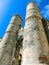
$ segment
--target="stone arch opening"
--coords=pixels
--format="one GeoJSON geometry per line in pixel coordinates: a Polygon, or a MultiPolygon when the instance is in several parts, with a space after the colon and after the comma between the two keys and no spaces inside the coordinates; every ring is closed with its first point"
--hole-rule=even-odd
{"type": "Polygon", "coordinates": [[[18,40],[17,39],[16,47],[15,51],[14,58],[12,65],[21,65],[22,53],[20,50],[22,50],[22,44],[23,38],[18,40]]]}

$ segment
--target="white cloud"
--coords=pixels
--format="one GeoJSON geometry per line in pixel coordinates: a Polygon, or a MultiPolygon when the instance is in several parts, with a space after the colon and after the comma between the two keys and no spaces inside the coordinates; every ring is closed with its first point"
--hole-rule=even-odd
{"type": "Polygon", "coordinates": [[[41,12],[42,14],[45,18],[49,18],[49,5],[46,5],[41,12]]]}

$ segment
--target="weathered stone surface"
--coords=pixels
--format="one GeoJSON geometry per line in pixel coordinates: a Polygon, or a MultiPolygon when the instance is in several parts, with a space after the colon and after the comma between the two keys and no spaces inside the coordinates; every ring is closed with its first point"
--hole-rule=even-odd
{"type": "Polygon", "coordinates": [[[22,28],[20,28],[18,32],[18,39],[22,39],[24,34],[24,29],[22,28]]]}
{"type": "MultiPolygon", "coordinates": [[[[38,10],[38,7],[36,6],[36,4],[33,3],[28,4],[28,6],[27,5],[26,22],[25,22],[25,27],[24,27],[24,40],[23,39],[22,64],[21,65],[36,65],[37,63],[39,65],[41,64],[41,65],[46,65],[46,63],[42,63],[42,62],[40,63],[40,60],[42,61],[46,61],[42,59],[42,60],[41,59],[39,60],[39,57],[42,56],[42,58],[44,58],[45,59],[45,57],[43,57],[43,55],[47,57],[47,53],[48,53],[48,43],[45,35],[45,32],[44,32],[43,25],[42,25],[42,21],[41,20],[42,19],[42,16],[40,15],[40,12],[36,10],[38,10]],[[44,42],[42,42],[42,39],[44,42]],[[44,40],[45,40],[45,41],[44,40]]],[[[47,61],[46,62],[47,62],[47,61]]]]}
{"type": "MultiPolygon", "coordinates": [[[[0,39],[0,65],[48,65],[49,63],[49,49],[48,51],[49,47],[48,49],[48,43],[47,39],[49,38],[48,36],[49,36],[49,32],[48,34],[49,31],[47,31],[46,26],[44,23],[45,30],[44,30],[42,21],[42,17],[40,13],[39,9],[36,4],[36,3],[31,2],[27,5],[26,16],[26,20],[24,29],[22,28],[21,27],[21,22],[22,20],[20,16],[19,15],[15,15],[13,16],[9,25],[3,38],[2,41],[0,39]],[[47,34],[47,36],[48,38],[46,38],[45,31],[47,34]],[[21,54],[21,58],[20,56],[21,54]],[[21,62],[22,60],[22,64],[21,62]]],[[[48,22],[47,27],[49,30],[49,24],[48,22]]],[[[45,20],[44,21],[45,23],[45,20]]]]}
{"type": "Polygon", "coordinates": [[[14,58],[12,65],[19,65],[21,62],[18,61],[21,60],[20,53],[22,56],[22,50],[21,52],[22,45],[22,41],[24,41],[20,39],[20,40],[17,41],[16,48],[14,56],[15,60],[14,58]]]}
{"type": "Polygon", "coordinates": [[[17,15],[13,17],[6,31],[5,35],[2,40],[0,48],[1,48],[0,51],[0,65],[11,65],[13,60],[12,60],[15,52],[16,42],[17,39],[18,38],[18,34],[19,33],[17,33],[19,29],[19,25],[21,25],[21,22],[22,20],[19,15],[17,15]],[[16,39],[16,35],[17,37],[17,38],[16,39]],[[19,23],[18,24],[18,22],[19,22],[19,23]],[[16,24],[16,25],[15,26],[15,24],[16,24]]]}

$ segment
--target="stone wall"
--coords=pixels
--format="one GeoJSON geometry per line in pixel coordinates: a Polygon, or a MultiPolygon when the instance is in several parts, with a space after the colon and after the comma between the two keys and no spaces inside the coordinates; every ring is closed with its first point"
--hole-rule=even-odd
{"type": "Polygon", "coordinates": [[[31,4],[30,2],[27,6],[26,15],[26,19],[24,29],[24,37],[22,45],[23,45],[22,56],[22,61],[21,65],[37,65],[35,64],[41,65],[39,64],[43,65],[47,65],[47,61],[48,49],[48,44],[46,36],[44,30],[42,23],[42,17],[38,8],[37,4],[31,2],[31,4]]]}
{"type": "Polygon", "coordinates": [[[3,38],[0,46],[0,65],[12,65],[13,58],[15,51],[17,41],[18,35],[18,33],[17,33],[19,29],[19,25],[21,25],[22,20],[20,16],[18,15],[14,15],[11,20],[10,24],[9,25],[3,38]]]}

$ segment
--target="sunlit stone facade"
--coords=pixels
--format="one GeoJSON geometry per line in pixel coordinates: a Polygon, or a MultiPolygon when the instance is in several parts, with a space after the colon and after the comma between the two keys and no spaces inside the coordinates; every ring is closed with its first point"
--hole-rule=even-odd
{"type": "Polygon", "coordinates": [[[16,44],[17,41],[16,41],[18,37],[18,33],[19,27],[21,24],[22,19],[21,18],[19,15],[14,15],[11,20],[10,24],[9,25],[3,38],[1,43],[0,44],[0,65],[9,65],[10,64],[11,65],[12,63],[15,50],[16,44]]]}
{"type": "Polygon", "coordinates": [[[42,18],[42,16],[36,3],[32,2],[28,3],[26,10],[26,12],[25,25],[23,29],[21,26],[22,22],[22,18],[18,15],[14,15],[11,20],[9,25],[3,38],[2,37],[2,41],[0,43],[0,65],[48,65],[49,63],[49,23],[46,19],[42,18]]]}
{"type": "Polygon", "coordinates": [[[31,4],[30,2],[27,6],[26,15],[26,19],[24,29],[24,35],[23,44],[22,42],[23,47],[22,60],[22,65],[31,65],[38,64],[42,64],[42,65],[47,63],[47,59],[48,49],[48,43],[45,33],[42,23],[42,17],[36,4],[31,2],[31,4]],[[27,55],[26,56],[26,54],[27,54],[27,55]]]}

